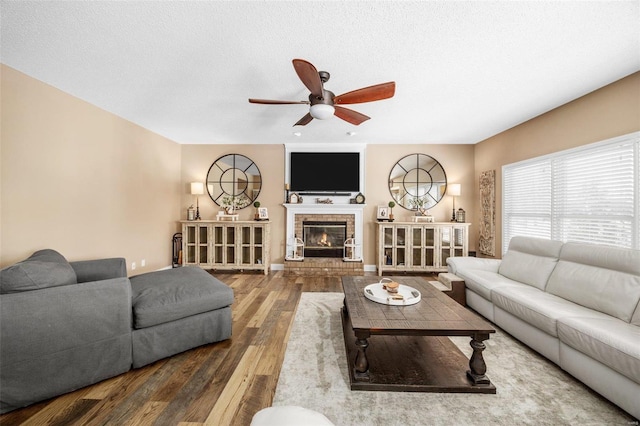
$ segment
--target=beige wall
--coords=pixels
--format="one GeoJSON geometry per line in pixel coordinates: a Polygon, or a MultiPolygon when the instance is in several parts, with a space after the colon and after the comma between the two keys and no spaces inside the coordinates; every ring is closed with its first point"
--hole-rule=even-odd
{"type": "MultiPolygon", "coordinates": [[[[261,202],[261,207],[267,208],[271,225],[271,263],[284,263],[285,243],[285,213],[283,205],[284,199],[284,145],[253,145],[249,144],[231,145],[221,144],[219,145],[182,145],[182,163],[181,208],[180,219],[186,219],[187,209],[192,203],[195,207],[195,198],[190,193],[190,182],[205,182],[209,168],[214,161],[225,154],[242,154],[254,161],[260,171],[263,182],[261,190],[257,200],[261,202]]],[[[200,212],[202,219],[213,220],[220,209],[204,190],[206,194],[199,197],[200,212]]],[[[255,209],[251,206],[238,211],[240,220],[253,220],[255,209]]]]}
{"type": "MultiPolygon", "coordinates": [[[[204,181],[211,163],[220,156],[231,153],[244,154],[256,162],[265,181],[258,200],[268,209],[272,225],[272,263],[283,263],[285,250],[284,171],[284,145],[180,145],[7,67],[2,65],[1,173],[0,266],[6,266],[44,247],[56,248],[71,260],[122,256],[139,264],[134,274],[166,267],[171,263],[171,235],[179,230],[177,220],[186,218],[186,209],[194,201],[188,189],[191,181],[204,181]],[[141,259],[146,259],[147,267],[140,268],[141,259]]],[[[478,231],[478,178],[481,171],[495,169],[497,180],[497,253],[501,253],[501,165],[640,130],[640,73],[637,73],[476,145],[367,145],[366,156],[364,261],[368,266],[375,263],[375,218],[377,205],[386,205],[391,198],[387,186],[388,175],[394,163],[403,156],[418,152],[431,155],[443,165],[449,182],[462,184],[462,194],[455,206],[464,208],[471,223],[470,250],[476,250],[478,231]]],[[[453,201],[448,196],[431,211],[437,221],[449,221],[453,201]]],[[[213,218],[219,208],[204,194],[200,202],[202,218],[213,218]]],[[[398,220],[408,217],[411,213],[397,206],[393,211],[398,220]]],[[[240,211],[241,219],[251,219],[254,209],[248,208],[240,211]]]]}
{"type": "MultiPolygon", "coordinates": [[[[640,71],[584,96],[576,100],[535,118],[475,145],[475,179],[476,194],[480,172],[494,169],[496,173],[496,254],[499,258],[502,252],[501,201],[502,193],[501,182],[503,165],[607,139],[640,130],[640,71]]],[[[475,217],[479,217],[479,203],[475,202],[475,217]]]]}
{"type": "MultiPolygon", "coordinates": [[[[463,207],[470,212],[469,221],[473,221],[472,205],[473,201],[473,145],[369,145],[366,149],[366,188],[365,192],[366,200],[363,256],[365,265],[375,265],[376,217],[376,206],[385,205],[391,200],[387,182],[390,171],[396,161],[406,155],[418,152],[430,155],[442,163],[450,182],[462,183],[462,195],[456,203],[456,207],[463,207]]],[[[268,208],[272,229],[272,263],[283,264],[286,247],[285,236],[286,230],[284,200],[284,180],[285,154],[284,145],[182,145],[182,186],[181,220],[186,218],[186,210],[195,200],[189,193],[189,182],[204,182],[209,168],[216,159],[223,155],[234,153],[245,155],[255,162],[260,169],[263,180],[263,187],[258,199],[263,207],[268,208]]],[[[213,219],[219,208],[207,195],[200,196],[200,211],[203,219],[213,219]]],[[[437,220],[448,221],[451,215],[452,205],[451,197],[447,197],[431,211],[437,220]]],[[[403,218],[408,219],[411,213],[400,207],[395,207],[394,213],[399,221],[403,218]]],[[[246,208],[239,211],[241,220],[252,220],[254,208],[246,208]]],[[[472,238],[470,245],[474,250],[476,238],[472,238]]]]}
{"type": "Polygon", "coordinates": [[[0,265],[5,266],[28,256],[35,250],[49,247],[58,250],[70,261],[106,257],[126,257],[129,269],[135,260],[138,267],[132,274],[159,269],[171,265],[171,238],[176,229],[176,219],[180,213],[180,145],[3,65],[1,69],[1,209],[0,265]],[[146,259],[146,268],[139,267],[142,259],[146,259]]]}
{"type": "MultiPolygon", "coordinates": [[[[388,186],[389,173],[397,161],[407,155],[417,153],[427,154],[439,161],[444,169],[449,183],[461,183],[461,196],[456,198],[456,209],[462,208],[467,212],[466,222],[475,223],[473,204],[473,145],[465,145],[413,144],[411,145],[368,145],[366,152],[366,198],[364,244],[363,255],[365,264],[370,265],[376,263],[375,255],[376,233],[377,221],[376,223],[377,206],[386,205],[392,199],[388,186]]],[[[453,205],[452,197],[445,195],[444,199],[429,211],[437,222],[449,222],[451,218],[453,205]]],[[[396,221],[408,221],[413,212],[397,206],[392,210],[396,221]]],[[[476,232],[471,228],[470,233],[470,250],[475,250],[477,238],[475,238],[476,232]]]]}

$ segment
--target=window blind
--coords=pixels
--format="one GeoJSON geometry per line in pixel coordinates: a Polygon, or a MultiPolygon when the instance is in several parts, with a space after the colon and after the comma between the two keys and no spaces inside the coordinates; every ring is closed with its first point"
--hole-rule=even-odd
{"type": "Polygon", "coordinates": [[[625,136],[504,166],[503,175],[503,254],[508,248],[508,243],[513,236],[519,235],[546,238],[563,241],[587,242],[639,249],[640,241],[640,195],[640,131],[625,136]]]}

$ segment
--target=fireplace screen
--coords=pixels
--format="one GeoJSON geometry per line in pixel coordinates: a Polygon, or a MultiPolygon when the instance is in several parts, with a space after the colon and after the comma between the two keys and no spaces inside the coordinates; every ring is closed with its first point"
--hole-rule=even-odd
{"type": "Polygon", "coordinates": [[[346,222],[309,222],[305,221],[303,225],[304,257],[331,257],[340,258],[344,256],[344,242],[346,239],[346,232],[347,226],[346,222]]]}

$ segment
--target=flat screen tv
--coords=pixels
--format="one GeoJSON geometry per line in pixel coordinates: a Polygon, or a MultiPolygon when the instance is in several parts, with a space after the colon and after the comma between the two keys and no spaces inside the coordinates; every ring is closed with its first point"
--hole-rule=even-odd
{"type": "Polygon", "coordinates": [[[292,191],[307,191],[330,192],[344,191],[357,192],[360,187],[360,154],[356,152],[291,152],[290,157],[290,186],[292,191]]]}

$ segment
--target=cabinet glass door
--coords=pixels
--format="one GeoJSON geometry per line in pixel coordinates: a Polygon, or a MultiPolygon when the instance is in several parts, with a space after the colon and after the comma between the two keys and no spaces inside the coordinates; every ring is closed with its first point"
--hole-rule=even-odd
{"type": "Polygon", "coordinates": [[[224,255],[223,257],[224,249],[224,228],[221,224],[213,227],[212,233],[213,243],[212,263],[215,264],[220,265],[224,263],[224,255]]]}
{"type": "Polygon", "coordinates": [[[440,229],[441,253],[440,266],[442,267],[446,266],[446,261],[451,255],[451,243],[452,233],[450,227],[444,227],[440,229]]]}
{"type": "Polygon", "coordinates": [[[465,228],[459,227],[453,227],[453,233],[452,244],[453,256],[464,256],[465,234],[466,233],[465,228]]]}
{"type": "Polygon", "coordinates": [[[412,246],[411,267],[419,267],[423,266],[424,262],[424,251],[425,253],[424,244],[424,231],[422,227],[413,227],[411,230],[412,240],[411,238],[412,246]]]}
{"type": "Polygon", "coordinates": [[[393,244],[393,232],[394,228],[392,227],[384,227],[383,230],[383,243],[385,247],[391,247],[393,244]]]}
{"type": "Polygon", "coordinates": [[[236,228],[233,226],[225,226],[225,239],[224,243],[225,251],[225,255],[224,264],[233,264],[235,259],[236,245],[235,247],[236,241],[235,243],[236,228]]]}
{"type": "Polygon", "coordinates": [[[208,232],[209,228],[205,225],[199,225],[198,228],[198,263],[203,264],[209,264],[209,259],[208,252],[209,254],[208,246],[209,240],[208,236],[208,232]]]}
{"type": "Polygon", "coordinates": [[[263,226],[254,225],[253,230],[253,263],[257,264],[262,264],[264,255],[263,254],[263,250],[264,230],[263,226]]]}
{"type": "Polygon", "coordinates": [[[261,226],[255,226],[254,229],[254,244],[258,245],[262,245],[263,243],[263,234],[264,236],[263,227],[261,226]]]}
{"type": "Polygon", "coordinates": [[[395,244],[395,251],[394,266],[405,266],[406,262],[407,248],[407,241],[408,233],[406,227],[396,227],[395,244]]]}
{"type": "Polygon", "coordinates": [[[240,262],[244,265],[252,265],[252,235],[253,227],[249,225],[247,226],[241,226],[241,258],[240,262]]]}
{"type": "Polygon", "coordinates": [[[424,227],[424,238],[425,260],[423,266],[428,267],[435,267],[435,253],[436,229],[431,227],[430,228],[424,227]]]}
{"type": "Polygon", "coordinates": [[[183,253],[185,262],[185,264],[196,264],[196,226],[187,225],[186,228],[185,237],[186,253],[183,253]]]}

